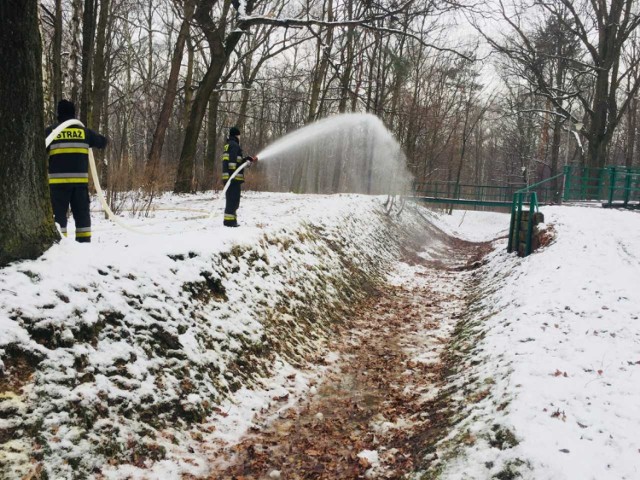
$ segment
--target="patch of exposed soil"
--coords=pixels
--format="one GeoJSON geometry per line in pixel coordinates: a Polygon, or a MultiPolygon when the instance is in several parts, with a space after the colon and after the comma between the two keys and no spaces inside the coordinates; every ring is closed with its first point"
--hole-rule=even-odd
{"type": "Polygon", "coordinates": [[[424,466],[433,445],[446,434],[450,417],[447,402],[448,395],[440,395],[449,367],[443,361],[443,354],[455,325],[465,306],[464,295],[466,282],[470,281],[469,271],[478,267],[490,246],[450,240],[440,246],[440,258],[433,254],[428,261],[414,251],[406,251],[405,262],[392,282],[360,305],[357,312],[331,346],[341,354],[341,360],[297,407],[280,414],[276,420],[249,434],[238,444],[221,453],[212,468],[210,479],[322,479],[399,478],[424,466]]]}
{"type": "Polygon", "coordinates": [[[16,395],[20,395],[23,387],[30,382],[36,365],[39,361],[34,355],[25,352],[15,346],[11,344],[4,348],[5,352],[3,360],[4,367],[0,373],[0,393],[12,393],[16,395]]]}

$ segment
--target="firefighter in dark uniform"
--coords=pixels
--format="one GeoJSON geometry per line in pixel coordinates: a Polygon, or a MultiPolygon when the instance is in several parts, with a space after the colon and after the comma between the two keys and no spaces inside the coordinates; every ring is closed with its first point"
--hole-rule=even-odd
{"type": "MultiPolygon", "coordinates": [[[[105,137],[89,129],[75,125],[71,125],[63,130],[51,143],[47,149],[49,157],[49,178],[50,192],[55,221],[59,225],[63,235],[67,236],[67,214],[70,206],[75,222],[75,236],[77,242],[91,242],[90,200],[88,189],[88,158],[89,148],[105,148],[107,141],[105,137]]],[[[61,100],[57,106],[57,118],[59,123],[46,129],[45,135],[49,135],[57,125],[67,120],[75,118],[75,106],[71,101],[61,100]]]]}
{"type": "MultiPolygon", "coordinates": [[[[222,160],[223,173],[222,180],[225,185],[236,169],[246,162],[255,162],[259,158],[249,156],[243,157],[242,150],[239,143],[240,130],[236,127],[231,127],[229,131],[229,136],[225,145],[222,160]]],[[[237,222],[237,210],[239,206],[241,194],[241,186],[244,181],[244,172],[249,165],[245,169],[233,178],[226,193],[226,202],[223,225],[230,227],[235,227],[239,226],[237,222]]]]}

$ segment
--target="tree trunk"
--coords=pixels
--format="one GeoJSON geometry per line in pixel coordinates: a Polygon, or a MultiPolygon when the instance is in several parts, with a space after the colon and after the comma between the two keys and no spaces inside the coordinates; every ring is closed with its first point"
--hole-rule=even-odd
{"type": "Polygon", "coordinates": [[[625,166],[629,168],[633,166],[636,146],[638,125],[637,127],[637,119],[639,104],[640,103],[637,98],[633,98],[629,103],[627,118],[627,133],[625,153],[625,166]]]}
{"type": "Polygon", "coordinates": [[[151,185],[156,181],[157,174],[157,170],[165,138],[177,92],[178,79],[183,56],[185,43],[189,34],[189,28],[194,9],[194,5],[193,1],[186,1],[184,7],[184,18],[179,31],[171,62],[171,66],[165,96],[155,129],[147,163],[147,179],[151,185]]]}
{"type": "MultiPolygon", "coordinates": [[[[558,171],[561,141],[562,125],[562,119],[556,115],[554,120],[550,162],[550,176],[553,177],[558,175],[558,171]]],[[[562,178],[557,178],[552,180],[551,189],[552,187],[551,198],[554,203],[559,203],[561,196],[561,186],[562,178]]]]}
{"type": "Polygon", "coordinates": [[[215,86],[222,73],[222,69],[212,57],[212,62],[202,80],[190,110],[189,119],[186,126],[185,137],[178,167],[176,182],[174,188],[174,193],[186,193],[191,192],[193,184],[193,170],[198,138],[206,109],[207,102],[210,97],[215,86]]]}
{"type": "Polygon", "coordinates": [[[374,91],[372,83],[373,83],[374,75],[376,65],[376,61],[378,57],[378,51],[381,46],[381,41],[380,36],[377,31],[374,35],[375,35],[376,39],[374,43],[373,51],[370,59],[370,63],[367,76],[371,85],[367,89],[366,112],[370,112],[374,111],[373,99],[373,95],[374,91]]]}
{"type": "MultiPolygon", "coordinates": [[[[346,57],[343,64],[344,68],[339,80],[340,86],[340,99],[338,107],[338,111],[345,114],[351,90],[350,89],[350,84],[352,80],[352,75],[355,58],[355,38],[355,28],[351,26],[347,28],[346,35],[347,42],[345,54],[345,48],[343,48],[343,56],[346,57]]],[[[346,5],[347,13],[347,18],[352,21],[353,17],[353,0],[349,0],[346,5]]]]}
{"type": "Polygon", "coordinates": [[[593,168],[601,168],[605,166],[608,143],[606,140],[607,120],[607,116],[608,108],[607,104],[609,81],[609,71],[599,71],[597,77],[594,95],[593,106],[593,114],[589,131],[588,162],[587,166],[593,168]]]}
{"type": "MultiPolygon", "coordinates": [[[[242,67],[242,73],[241,77],[242,81],[242,86],[240,106],[238,116],[238,120],[236,124],[242,132],[243,131],[247,120],[247,114],[252,84],[255,78],[252,71],[252,66],[253,54],[248,54],[244,60],[242,67]]],[[[255,69],[256,75],[258,70],[255,69]]]]}
{"type": "MultiPolygon", "coordinates": [[[[92,107],[91,115],[88,120],[87,126],[100,132],[104,123],[103,118],[106,114],[104,107],[107,87],[106,64],[106,44],[110,4],[110,0],[100,0],[100,8],[96,34],[96,46],[93,58],[93,69],[94,87],[91,93],[92,97],[91,103],[92,107]]],[[[94,152],[99,178],[103,180],[105,150],[97,150],[94,152]]]]}
{"type": "MultiPolygon", "coordinates": [[[[225,21],[220,21],[217,28],[213,28],[213,21],[210,16],[212,0],[207,0],[199,4],[194,16],[205,32],[210,49],[211,58],[210,63],[197,91],[191,109],[179,162],[177,176],[174,188],[174,193],[186,193],[192,191],[193,175],[193,170],[198,139],[206,109],[207,104],[216,85],[220,79],[231,54],[242,36],[243,32],[237,29],[224,36],[226,25],[225,21]]],[[[230,5],[230,0],[225,0],[221,17],[226,18],[230,5]]],[[[246,12],[250,14],[251,10],[248,3],[246,12]]]]}
{"type": "Polygon", "coordinates": [[[189,39],[187,39],[187,72],[186,72],[184,88],[185,94],[185,102],[183,116],[183,122],[184,128],[187,128],[189,121],[191,105],[193,100],[193,87],[192,89],[193,79],[194,63],[195,47],[194,43],[189,39]]]}
{"type": "Polygon", "coordinates": [[[11,261],[39,256],[59,238],[54,226],[47,184],[46,165],[47,160],[44,145],[44,133],[41,42],[38,24],[37,2],[33,0],[3,0],[0,4],[0,17],[4,26],[0,31],[0,64],[12,67],[0,69],[0,116],[13,120],[0,123],[0,239],[0,265],[5,265],[11,261]]]}
{"type": "MultiPolygon", "coordinates": [[[[318,37],[316,47],[316,67],[314,70],[311,87],[309,109],[307,121],[312,122],[317,119],[320,108],[318,106],[322,84],[328,70],[330,53],[330,47],[333,42],[333,30],[329,29],[324,40],[318,37]]],[[[327,21],[334,21],[332,0],[328,0],[327,7],[327,21]]]]}
{"type": "Polygon", "coordinates": [[[95,0],[84,0],[83,24],[82,63],[81,97],[80,114],[80,118],[83,123],[88,126],[92,126],[91,115],[92,85],[92,65],[94,49],[95,27],[96,23],[95,16],[95,0]]]}
{"type": "Polygon", "coordinates": [[[55,7],[55,18],[52,59],[53,69],[53,84],[52,88],[53,92],[54,108],[54,112],[57,107],[58,102],[62,99],[62,69],[61,65],[62,57],[62,11],[61,0],[56,0],[55,7]]]}
{"type": "Polygon", "coordinates": [[[218,132],[217,128],[219,101],[220,101],[220,93],[216,91],[212,95],[209,102],[208,130],[207,135],[207,151],[204,163],[204,174],[203,185],[206,190],[214,188],[216,184],[215,181],[217,177],[215,169],[217,155],[218,141],[218,132]]]}
{"type": "Polygon", "coordinates": [[[77,103],[79,94],[78,75],[78,70],[80,51],[80,46],[79,42],[80,38],[80,26],[82,14],[82,0],[73,0],[72,7],[72,18],[71,41],[71,49],[69,57],[69,79],[70,85],[68,90],[70,93],[72,102],[77,103]]]}
{"type": "Polygon", "coordinates": [[[110,13],[111,4],[110,0],[100,0],[100,9],[96,32],[96,45],[93,57],[93,69],[94,87],[92,93],[92,102],[93,109],[89,124],[98,131],[104,123],[103,118],[106,112],[103,106],[107,88],[107,77],[106,73],[107,67],[107,39],[111,30],[110,13]]]}

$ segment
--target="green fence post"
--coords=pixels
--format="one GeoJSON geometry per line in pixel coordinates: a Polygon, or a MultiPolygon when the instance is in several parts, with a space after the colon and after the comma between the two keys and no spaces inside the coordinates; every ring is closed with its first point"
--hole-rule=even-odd
{"type": "Polygon", "coordinates": [[[616,181],[616,167],[610,167],[610,177],[609,200],[608,204],[611,208],[614,198],[615,187],[616,181]]]}
{"type": "Polygon", "coordinates": [[[514,230],[516,223],[516,211],[517,199],[519,194],[515,193],[513,197],[512,205],[511,210],[511,218],[510,222],[509,235],[507,251],[510,253],[513,251],[514,235],[514,230]]]}
{"type": "Polygon", "coordinates": [[[629,201],[631,189],[631,178],[632,178],[630,170],[627,170],[625,174],[625,178],[624,197],[624,203],[625,207],[627,206],[629,201]]]}
{"type": "Polygon", "coordinates": [[[519,236],[521,226],[522,216],[522,207],[524,200],[524,196],[527,194],[521,193],[518,195],[518,199],[516,215],[516,224],[514,234],[515,248],[516,252],[519,252],[520,234],[519,236]]]}

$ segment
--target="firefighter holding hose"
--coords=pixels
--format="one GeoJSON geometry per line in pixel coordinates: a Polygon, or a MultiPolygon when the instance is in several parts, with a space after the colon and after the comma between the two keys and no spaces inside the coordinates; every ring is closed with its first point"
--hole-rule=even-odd
{"type": "MultiPolygon", "coordinates": [[[[224,146],[224,151],[222,157],[222,166],[223,170],[222,177],[223,184],[227,183],[237,169],[246,162],[249,162],[249,167],[253,162],[257,162],[258,157],[247,156],[243,157],[242,150],[239,141],[240,132],[239,128],[234,126],[230,128],[228,138],[224,146]]],[[[244,171],[241,171],[232,179],[226,193],[226,202],[223,225],[229,227],[238,227],[237,218],[237,210],[240,204],[241,190],[241,186],[244,181],[244,171]]]]}
{"type": "MultiPolygon", "coordinates": [[[[90,199],[88,189],[88,161],[89,148],[106,148],[107,138],[87,128],[76,125],[71,125],[61,131],[48,147],[49,163],[48,171],[51,199],[55,221],[59,225],[63,235],[67,236],[67,214],[70,206],[75,222],[75,239],[79,242],[91,242],[91,236],[90,199]]],[[[75,106],[71,101],[61,100],[57,106],[57,113],[58,125],[63,122],[75,118],[75,106]]],[[[47,127],[45,135],[49,135],[57,125],[47,127]]]]}

